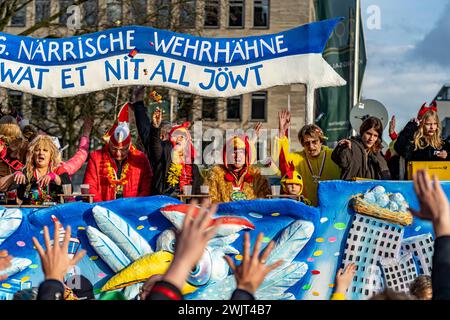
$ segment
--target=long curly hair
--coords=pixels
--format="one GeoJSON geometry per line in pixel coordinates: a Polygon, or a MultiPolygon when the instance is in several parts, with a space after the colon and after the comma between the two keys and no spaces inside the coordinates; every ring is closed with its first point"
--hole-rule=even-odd
{"type": "Polygon", "coordinates": [[[34,160],[34,156],[37,151],[39,147],[47,148],[50,152],[49,172],[51,172],[55,170],[61,161],[61,155],[59,151],[54,143],[50,137],[46,135],[39,135],[31,141],[28,147],[28,151],[26,157],[26,165],[25,165],[28,181],[31,181],[36,167],[34,160]]]}
{"type": "Polygon", "coordinates": [[[423,149],[431,145],[434,149],[441,149],[443,142],[441,135],[442,130],[441,125],[439,118],[438,113],[432,110],[428,110],[423,116],[418,129],[415,133],[413,138],[414,146],[414,152],[418,149],[423,149]],[[433,118],[437,123],[437,129],[436,133],[431,136],[427,136],[424,134],[425,128],[425,121],[430,118],[433,118]]]}
{"type": "Polygon", "coordinates": [[[22,138],[22,132],[20,128],[17,124],[13,123],[0,123],[0,135],[6,136],[8,139],[8,143],[16,139],[18,139],[22,138]]]}

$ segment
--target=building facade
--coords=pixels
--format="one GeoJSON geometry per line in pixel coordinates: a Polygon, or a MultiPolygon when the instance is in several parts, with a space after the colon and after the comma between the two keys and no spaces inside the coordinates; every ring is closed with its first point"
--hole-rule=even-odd
{"type": "Polygon", "coordinates": [[[356,273],[349,291],[352,299],[367,299],[380,291],[383,287],[383,280],[381,270],[379,266],[381,259],[396,259],[399,255],[404,229],[399,225],[393,224],[383,220],[360,214],[355,214],[348,235],[342,261],[342,268],[351,263],[356,263],[356,273]]]}
{"type": "Polygon", "coordinates": [[[401,248],[402,255],[407,253],[411,253],[413,257],[418,269],[418,273],[421,275],[431,275],[432,265],[432,259],[434,251],[434,242],[431,234],[428,233],[417,236],[405,238],[402,243],[401,248]]]}
{"type": "MultiPolygon", "coordinates": [[[[57,19],[52,20],[49,26],[37,28],[31,35],[35,37],[63,37],[70,36],[82,29],[81,33],[92,32],[116,26],[137,24],[150,26],[208,37],[238,37],[276,33],[311,22],[313,18],[313,1],[309,0],[172,0],[89,0],[65,13],[63,9],[75,2],[71,0],[34,0],[14,14],[8,26],[2,31],[13,34],[19,34],[61,12],[57,19]]],[[[278,111],[290,108],[292,115],[292,150],[301,150],[296,134],[305,122],[305,112],[306,90],[303,84],[296,85],[280,86],[261,91],[225,99],[217,99],[205,98],[162,88],[156,88],[170,104],[170,114],[173,120],[202,121],[203,129],[211,128],[230,129],[250,129],[258,122],[262,122],[264,129],[278,129],[278,111]]],[[[58,99],[45,99],[15,91],[2,89],[2,97],[3,109],[7,104],[12,105],[33,123],[42,122],[46,119],[58,116],[54,110],[58,111],[58,99]]],[[[270,136],[257,146],[270,151],[270,136]]],[[[103,102],[105,110],[117,110],[108,102],[103,102]]],[[[203,148],[212,142],[204,141],[203,148]]]]}

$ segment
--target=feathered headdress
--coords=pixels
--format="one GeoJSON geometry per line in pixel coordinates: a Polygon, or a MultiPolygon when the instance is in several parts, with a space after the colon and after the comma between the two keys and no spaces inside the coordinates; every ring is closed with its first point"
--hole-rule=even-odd
{"type": "Polygon", "coordinates": [[[292,161],[288,162],[287,161],[283,147],[280,152],[279,161],[279,165],[281,173],[281,184],[285,192],[286,190],[286,184],[297,184],[301,186],[299,193],[300,195],[303,190],[303,181],[302,177],[299,172],[295,170],[295,167],[293,162],[292,161]]]}

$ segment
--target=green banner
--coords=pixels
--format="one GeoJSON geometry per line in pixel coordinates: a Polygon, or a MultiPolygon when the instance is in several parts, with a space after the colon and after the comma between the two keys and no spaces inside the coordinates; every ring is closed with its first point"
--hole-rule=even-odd
{"type": "MultiPolygon", "coordinates": [[[[354,50],[356,6],[356,0],[316,0],[316,21],[337,17],[344,17],[343,21],[337,25],[327,44],[327,46],[323,54],[324,59],[332,66],[335,71],[347,81],[347,85],[338,87],[324,88],[317,90],[317,104],[316,115],[318,119],[317,123],[326,133],[330,142],[349,136],[351,128],[349,118],[350,111],[353,106],[354,50]]],[[[359,78],[359,94],[366,65],[366,54],[363,30],[363,22],[361,19],[360,30],[359,78]]]]}

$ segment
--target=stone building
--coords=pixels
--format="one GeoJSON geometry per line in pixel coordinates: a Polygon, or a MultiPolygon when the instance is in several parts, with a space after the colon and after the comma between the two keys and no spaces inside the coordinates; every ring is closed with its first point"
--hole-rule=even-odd
{"type": "MultiPolygon", "coordinates": [[[[313,0],[186,0],[182,1],[166,0],[88,0],[67,13],[60,10],[73,4],[74,0],[36,0],[29,3],[15,14],[3,32],[18,34],[61,12],[63,13],[48,26],[39,28],[30,35],[36,37],[64,37],[73,35],[78,28],[91,32],[116,26],[138,24],[173,30],[208,37],[237,37],[275,33],[313,21],[313,0]]],[[[273,87],[267,90],[225,99],[204,98],[162,88],[157,89],[169,103],[173,119],[197,121],[202,120],[203,129],[209,128],[232,129],[242,128],[245,130],[251,128],[259,121],[263,123],[263,128],[272,129],[278,128],[278,111],[288,108],[288,100],[292,114],[292,150],[301,150],[297,137],[298,130],[305,124],[305,113],[306,87],[301,84],[273,87]]],[[[9,104],[14,105],[33,123],[44,129],[49,126],[48,120],[64,114],[57,99],[45,99],[16,91],[1,89],[1,101],[3,108],[9,104]]],[[[103,102],[104,111],[114,113],[114,102],[103,102]]],[[[270,135],[266,140],[261,142],[258,146],[270,151],[270,135]]],[[[70,140],[66,135],[59,133],[63,145],[70,140]]],[[[126,88],[120,92],[125,95],[126,88]]],[[[202,147],[210,143],[208,140],[202,147]]],[[[110,124],[105,122],[105,128],[110,124]]]]}

